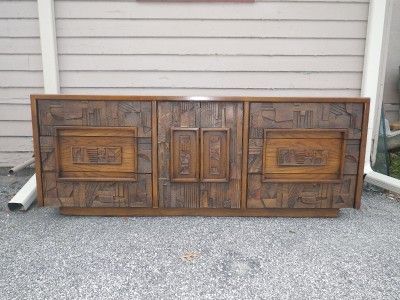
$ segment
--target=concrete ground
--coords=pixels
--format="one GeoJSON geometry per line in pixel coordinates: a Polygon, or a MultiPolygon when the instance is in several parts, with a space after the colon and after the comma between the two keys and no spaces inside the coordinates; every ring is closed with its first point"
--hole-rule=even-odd
{"type": "Polygon", "coordinates": [[[59,215],[56,208],[35,208],[25,212],[9,212],[6,207],[7,202],[22,183],[30,177],[28,172],[17,178],[2,176],[0,171],[0,299],[276,299],[400,299],[400,200],[376,192],[364,191],[362,210],[343,209],[337,219],[239,218],[183,217],[145,218],[68,217],[59,215]]]}

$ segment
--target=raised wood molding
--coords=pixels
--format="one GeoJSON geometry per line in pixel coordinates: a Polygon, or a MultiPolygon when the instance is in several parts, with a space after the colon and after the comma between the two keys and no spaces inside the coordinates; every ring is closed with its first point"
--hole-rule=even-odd
{"type": "Polygon", "coordinates": [[[188,215],[233,216],[298,216],[311,217],[336,216],[340,207],[359,207],[368,113],[368,99],[361,98],[191,97],[36,95],[31,98],[38,180],[38,200],[45,205],[60,206],[62,213],[76,215],[188,215]]]}

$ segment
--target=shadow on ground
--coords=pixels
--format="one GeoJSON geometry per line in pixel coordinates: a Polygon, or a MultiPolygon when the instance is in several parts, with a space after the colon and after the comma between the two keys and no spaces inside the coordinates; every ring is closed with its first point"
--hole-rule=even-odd
{"type": "Polygon", "coordinates": [[[7,210],[6,203],[30,175],[29,171],[16,178],[0,176],[0,299],[9,299],[271,299],[398,299],[400,292],[400,202],[381,193],[364,191],[362,209],[343,209],[337,219],[241,218],[181,217],[157,218],[143,218],[68,217],[59,215],[56,208],[33,208],[27,212],[12,213],[7,210]]]}

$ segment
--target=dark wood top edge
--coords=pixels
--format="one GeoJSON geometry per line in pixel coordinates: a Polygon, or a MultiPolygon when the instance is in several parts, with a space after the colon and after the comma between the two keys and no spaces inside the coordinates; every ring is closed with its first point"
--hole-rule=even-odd
{"type": "Polygon", "coordinates": [[[250,96],[194,96],[158,96],[124,95],[79,95],[57,94],[32,94],[30,99],[41,100],[75,100],[88,101],[92,100],[103,101],[105,100],[110,101],[185,101],[217,101],[224,102],[222,101],[247,102],[309,102],[327,103],[332,102],[355,103],[365,103],[369,102],[369,98],[363,97],[276,97],[272,96],[268,97],[250,96]]]}

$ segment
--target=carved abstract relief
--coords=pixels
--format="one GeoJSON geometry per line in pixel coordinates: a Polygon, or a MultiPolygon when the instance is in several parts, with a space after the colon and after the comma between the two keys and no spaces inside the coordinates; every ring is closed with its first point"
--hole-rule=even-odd
{"type": "Polygon", "coordinates": [[[178,182],[197,182],[199,173],[198,166],[198,128],[172,128],[171,131],[171,181],[178,182]]]}
{"type": "Polygon", "coordinates": [[[205,129],[204,127],[201,131],[201,182],[227,182],[229,179],[229,128],[211,128],[205,129]]]}
{"type": "Polygon", "coordinates": [[[328,157],[328,150],[312,149],[301,148],[303,149],[296,148],[279,148],[277,153],[278,165],[281,166],[322,166],[326,165],[328,157]]]}
{"type": "Polygon", "coordinates": [[[56,160],[59,180],[83,180],[104,181],[108,180],[119,181],[129,181],[136,180],[137,168],[137,142],[136,140],[137,132],[136,128],[120,128],[116,132],[115,128],[109,127],[105,128],[89,127],[74,127],[56,127],[57,136],[56,141],[56,160]]]}
{"type": "Polygon", "coordinates": [[[348,139],[360,139],[362,121],[363,107],[362,103],[269,103],[251,103],[250,122],[250,138],[263,138],[263,130],[267,128],[288,128],[296,129],[329,128],[348,129],[348,139]]]}
{"type": "Polygon", "coordinates": [[[344,155],[345,147],[345,130],[319,130],[307,129],[303,130],[279,129],[265,129],[265,136],[263,150],[263,181],[276,182],[306,181],[319,182],[334,180],[340,180],[343,172],[344,155]]]}
{"type": "Polygon", "coordinates": [[[73,207],[151,207],[151,174],[139,174],[136,182],[96,182],[74,181],[56,181],[51,172],[46,174],[45,178],[44,193],[46,201],[46,205],[54,206],[73,207]],[[52,186],[47,184],[52,182],[52,186]]]}
{"type": "Polygon", "coordinates": [[[247,197],[247,207],[250,208],[332,208],[353,207],[356,180],[356,176],[350,176],[346,175],[341,182],[332,184],[330,183],[262,183],[259,174],[254,174],[249,176],[249,185],[247,197]]]}
{"type": "Polygon", "coordinates": [[[72,147],[72,162],[75,164],[122,164],[122,147],[72,147]]]}
{"type": "Polygon", "coordinates": [[[207,102],[163,101],[158,103],[158,177],[159,206],[165,208],[240,208],[241,185],[243,104],[232,102],[207,102]]]}

